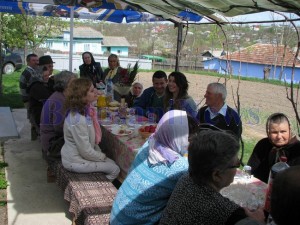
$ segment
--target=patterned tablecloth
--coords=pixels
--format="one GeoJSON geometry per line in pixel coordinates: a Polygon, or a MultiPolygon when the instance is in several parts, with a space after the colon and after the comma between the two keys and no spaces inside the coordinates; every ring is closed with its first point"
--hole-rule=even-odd
{"type": "Polygon", "coordinates": [[[252,176],[250,177],[246,175],[243,171],[239,170],[238,170],[233,182],[232,184],[227,187],[226,187],[221,190],[221,194],[226,197],[243,207],[246,207],[252,210],[256,210],[259,206],[263,206],[265,201],[265,197],[267,188],[267,184],[252,176]]]}
{"type": "Polygon", "coordinates": [[[102,132],[102,139],[100,144],[100,148],[105,152],[107,156],[115,161],[121,170],[119,177],[119,179],[121,182],[125,179],[136,154],[140,147],[144,144],[146,140],[142,138],[138,132],[137,128],[133,129],[133,133],[129,135],[122,136],[112,133],[112,129],[113,130],[120,125],[115,124],[110,126],[101,126],[102,132]]]}

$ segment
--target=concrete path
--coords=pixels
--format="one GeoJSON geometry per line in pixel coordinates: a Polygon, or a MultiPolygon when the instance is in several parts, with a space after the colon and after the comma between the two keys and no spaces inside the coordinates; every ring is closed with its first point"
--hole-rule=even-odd
{"type": "Polygon", "coordinates": [[[16,122],[17,128],[20,134],[20,139],[13,139],[5,142],[4,146],[5,156],[5,160],[8,164],[6,171],[7,180],[9,185],[7,191],[7,198],[8,204],[7,208],[8,212],[8,225],[72,225],[71,216],[68,211],[69,204],[63,199],[63,193],[58,187],[56,183],[47,183],[46,168],[46,164],[42,157],[40,140],[32,141],[30,139],[30,125],[26,117],[26,109],[14,109],[13,114],[16,122]]]}

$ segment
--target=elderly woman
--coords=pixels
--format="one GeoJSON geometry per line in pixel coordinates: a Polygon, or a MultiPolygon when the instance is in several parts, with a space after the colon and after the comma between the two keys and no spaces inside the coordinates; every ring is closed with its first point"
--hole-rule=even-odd
{"type": "Polygon", "coordinates": [[[128,106],[129,107],[131,108],[133,106],[134,102],[135,101],[140,97],[143,91],[143,85],[141,83],[137,82],[135,82],[131,87],[130,91],[126,97],[125,95],[125,100],[128,106]]]}
{"type": "Polygon", "coordinates": [[[65,143],[62,148],[61,153],[63,167],[72,172],[84,173],[97,172],[101,172],[105,173],[107,178],[112,181],[118,176],[120,170],[113,160],[109,159],[101,150],[98,145],[101,140],[102,134],[97,118],[96,109],[90,105],[97,100],[97,91],[90,80],[85,78],[80,78],[71,82],[70,87],[69,85],[65,103],[67,114],[64,124],[64,137],[65,143]]]}
{"type": "Polygon", "coordinates": [[[270,170],[273,165],[280,160],[280,157],[283,156],[287,157],[287,163],[291,166],[296,165],[300,165],[300,142],[297,137],[292,135],[291,127],[290,122],[288,118],[285,114],[281,113],[274,113],[267,118],[266,128],[266,132],[268,137],[262,139],[257,143],[249,160],[248,163],[252,168],[252,172],[254,176],[263,181],[267,183],[270,170]]]}
{"type": "Polygon", "coordinates": [[[166,111],[174,109],[184,110],[190,115],[195,118],[197,114],[197,106],[192,97],[189,96],[187,92],[188,90],[188,82],[185,75],[183,73],[179,72],[172,72],[168,77],[168,83],[167,87],[165,91],[164,102],[164,110],[166,111]]]}
{"type": "Polygon", "coordinates": [[[245,210],[219,193],[221,189],[229,185],[233,181],[237,168],[241,165],[238,156],[239,144],[235,137],[225,132],[219,131],[208,130],[202,131],[191,138],[188,152],[189,172],[184,175],[178,182],[172,194],[164,211],[159,224],[166,225],[220,225],[261,224],[257,221],[253,220],[255,218],[263,223],[264,217],[262,209],[251,212],[245,208],[245,210]],[[253,217],[253,219],[248,218],[247,215],[253,217]]]}
{"type": "Polygon", "coordinates": [[[90,79],[93,83],[94,87],[96,87],[97,83],[103,81],[103,71],[100,63],[99,62],[95,62],[95,60],[91,52],[84,52],[82,55],[83,64],[79,66],[80,73],[80,77],[84,77],[90,79]]]}
{"type": "Polygon", "coordinates": [[[65,99],[66,89],[71,80],[75,79],[76,75],[71,72],[67,71],[63,71],[58,74],[54,76],[54,83],[55,81],[54,88],[55,92],[50,96],[43,106],[41,115],[40,130],[41,140],[43,155],[46,159],[49,154],[49,149],[53,148],[57,146],[57,142],[61,140],[63,141],[63,126],[65,115],[64,107],[63,106],[65,99]]]}
{"type": "Polygon", "coordinates": [[[174,110],[166,113],[159,122],[155,132],[145,143],[140,149],[137,154],[129,172],[125,180],[121,186],[114,201],[110,221],[110,225],[123,224],[154,224],[158,222],[161,216],[162,211],[165,207],[168,199],[172,192],[175,185],[182,174],[187,171],[188,165],[187,159],[183,156],[187,149],[188,144],[189,128],[188,119],[186,111],[174,110]]]}

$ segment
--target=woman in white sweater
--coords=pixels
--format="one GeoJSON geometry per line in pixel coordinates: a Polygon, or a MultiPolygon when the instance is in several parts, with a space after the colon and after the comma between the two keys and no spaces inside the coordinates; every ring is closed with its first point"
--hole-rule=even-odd
{"type": "Polygon", "coordinates": [[[67,113],[64,124],[64,135],[65,143],[61,151],[62,161],[63,167],[72,172],[84,173],[97,172],[101,172],[105,173],[107,178],[112,181],[118,176],[120,170],[114,161],[106,157],[106,156],[101,150],[98,145],[101,140],[101,130],[97,118],[97,110],[90,104],[97,99],[97,91],[94,87],[91,81],[85,78],[79,78],[79,79],[72,81],[67,91],[65,106],[67,113]]]}

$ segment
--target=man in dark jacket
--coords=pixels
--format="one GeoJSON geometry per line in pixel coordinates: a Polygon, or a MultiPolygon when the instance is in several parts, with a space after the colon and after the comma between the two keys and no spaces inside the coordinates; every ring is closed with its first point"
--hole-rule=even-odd
{"type": "Polygon", "coordinates": [[[206,106],[201,107],[197,114],[197,118],[200,123],[207,123],[215,126],[223,130],[229,130],[235,134],[239,138],[241,137],[242,129],[242,123],[240,117],[237,112],[226,104],[225,102],[227,94],[226,88],[223,84],[219,83],[210,83],[207,87],[206,92],[204,96],[206,99],[206,106]]]}
{"type": "Polygon", "coordinates": [[[145,116],[154,120],[155,120],[157,123],[162,116],[164,112],[163,109],[163,99],[165,91],[167,84],[167,76],[165,72],[163,71],[156,71],[153,75],[152,79],[153,85],[153,87],[148,87],[150,88],[145,89],[143,93],[139,99],[135,101],[133,106],[136,110],[136,113],[139,115],[145,116]]]}
{"type": "Polygon", "coordinates": [[[32,135],[31,140],[35,140],[39,134],[40,120],[42,108],[44,103],[50,96],[54,91],[53,89],[54,83],[53,75],[51,78],[50,76],[53,72],[53,61],[50,55],[40,57],[39,62],[39,66],[38,70],[42,75],[42,79],[39,77],[31,77],[29,83],[29,87],[28,85],[27,91],[29,95],[29,109],[30,121],[33,126],[32,135]]]}

